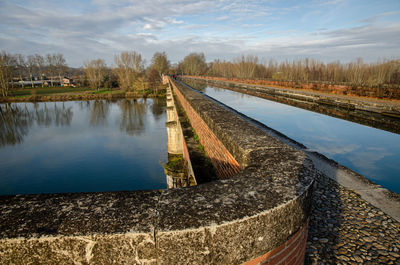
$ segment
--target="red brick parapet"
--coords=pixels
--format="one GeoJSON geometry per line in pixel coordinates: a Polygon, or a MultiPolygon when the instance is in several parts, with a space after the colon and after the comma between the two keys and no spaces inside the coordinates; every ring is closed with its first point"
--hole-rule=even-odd
{"type": "Polygon", "coordinates": [[[306,224],[302,227],[284,243],[278,247],[261,256],[247,262],[243,263],[243,265],[253,265],[264,264],[273,265],[275,264],[300,265],[304,263],[304,258],[306,247],[309,219],[306,224]]]}
{"type": "Polygon", "coordinates": [[[174,89],[174,92],[182,105],[190,121],[191,125],[194,129],[198,135],[200,142],[203,146],[212,163],[216,170],[218,177],[223,178],[231,177],[232,176],[239,172],[241,168],[238,162],[226,148],[222,142],[218,138],[210,129],[204,121],[200,116],[193,108],[190,104],[184,97],[180,91],[176,86],[175,83],[171,82],[174,89]]]}

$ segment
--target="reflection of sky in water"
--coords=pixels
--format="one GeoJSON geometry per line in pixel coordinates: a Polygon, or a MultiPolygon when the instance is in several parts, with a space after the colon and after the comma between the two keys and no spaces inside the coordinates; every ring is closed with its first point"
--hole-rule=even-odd
{"type": "Polygon", "coordinates": [[[30,114],[33,122],[28,128],[28,133],[24,135],[21,143],[0,145],[0,194],[33,193],[67,192],[102,191],[151,189],[166,188],[166,182],[162,165],[167,159],[167,141],[165,125],[166,119],[164,103],[157,103],[150,99],[124,104],[120,101],[111,103],[104,101],[95,106],[94,101],[86,102],[73,102],[41,103],[37,104],[37,110],[43,110],[46,105],[49,115],[53,118],[51,122],[46,124],[38,121],[33,104],[14,104],[30,114]],[[68,108],[72,112],[69,117],[58,118],[57,123],[54,106],[61,110],[61,114],[65,114],[68,108]]]}
{"type": "Polygon", "coordinates": [[[305,110],[263,99],[219,88],[207,87],[204,92],[214,98],[284,134],[293,139],[305,145],[309,148],[315,150],[361,174],[389,189],[400,193],[400,135],[365,126],[339,119],[305,110]]]}

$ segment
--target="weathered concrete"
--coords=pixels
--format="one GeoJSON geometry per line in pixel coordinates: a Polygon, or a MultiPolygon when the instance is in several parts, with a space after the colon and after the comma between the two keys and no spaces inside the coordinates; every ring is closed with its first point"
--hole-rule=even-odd
{"type": "Polygon", "coordinates": [[[0,196],[0,259],[2,264],[70,264],[75,263],[108,264],[112,261],[126,264],[144,262],[155,264],[156,256],[154,237],[154,221],[159,195],[159,191],[139,191],[137,192],[79,193],[28,195],[6,196],[0,196]]]}
{"type": "Polygon", "coordinates": [[[167,108],[167,121],[166,125],[167,129],[168,145],[168,165],[170,162],[171,153],[173,155],[182,155],[182,162],[177,173],[173,171],[177,169],[172,170],[169,168],[164,167],[167,180],[167,188],[177,188],[189,186],[197,185],[196,177],[195,176],[184,136],[180,120],[178,115],[175,101],[172,92],[170,84],[166,90],[167,100],[169,102],[169,106],[167,108]]]}
{"type": "Polygon", "coordinates": [[[183,147],[182,145],[183,137],[180,132],[179,126],[177,121],[170,121],[166,123],[167,132],[168,146],[168,153],[173,154],[182,154],[183,152],[183,147]]]}

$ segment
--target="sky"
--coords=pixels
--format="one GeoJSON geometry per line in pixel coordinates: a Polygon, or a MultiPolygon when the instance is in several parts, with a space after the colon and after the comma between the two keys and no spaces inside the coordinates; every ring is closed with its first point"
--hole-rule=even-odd
{"type": "Polygon", "coordinates": [[[272,59],[277,61],[313,58],[326,62],[337,61],[348,62],[360,57],[369,63],[384,59],[400,59],[400,0],[310,0],[306,1],[276,0],[259,1],[247,0],[240,1],[230,0],[201,0],[197,1],[183,0],[73,0],[66,1],[54,0],[0,0],[0,49],[11,53],[32,54],[63,53],[69,66],[80,67],[85,60],[103,58],[110,67],[113,63],[114,56],[123,51],[138,51],[149,63],[154,53],[165,51],[172,63],[177,63],[191,52],[203,52],[208,62],[218,58],[222,60],[230,60],[241,55],[256,55],[267,60],[272,59]]]}

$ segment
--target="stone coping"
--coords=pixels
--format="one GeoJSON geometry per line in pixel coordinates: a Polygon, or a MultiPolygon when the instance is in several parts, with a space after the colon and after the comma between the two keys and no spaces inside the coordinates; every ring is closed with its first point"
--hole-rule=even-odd
{"type": "MultiPolygon", "coordinates": [[[[282,244],[304,225],[307,221],[310,209],[311,188],[315,174],[313,163],[304,153],[282,143],[230,111],[184,85],[177,85],[185,97],[241,165],[243,170],[230,179],[219,180],[192,187],[164,190],[50,194],[0,196],[0,241],[3,245],[0,249],[0,256],[8,257],[9,249],[26,240],[34,242],[31,248],[38,247],[41,238],[89,237],[103,247],[100,243],[108,235],[118,235],[122,236],[143,235],[152,239],[146,249],[151,250],[146,259],[167,264],[177,264],[195,260],[199,263],[240,263],[259,256],[282,244]]],[[[93,254],[91,247],[89,252],[83,253],[89,263],[93,254]]],[[[140,243],[131,243],[131,247],[136,248],[140,243]]]]}

